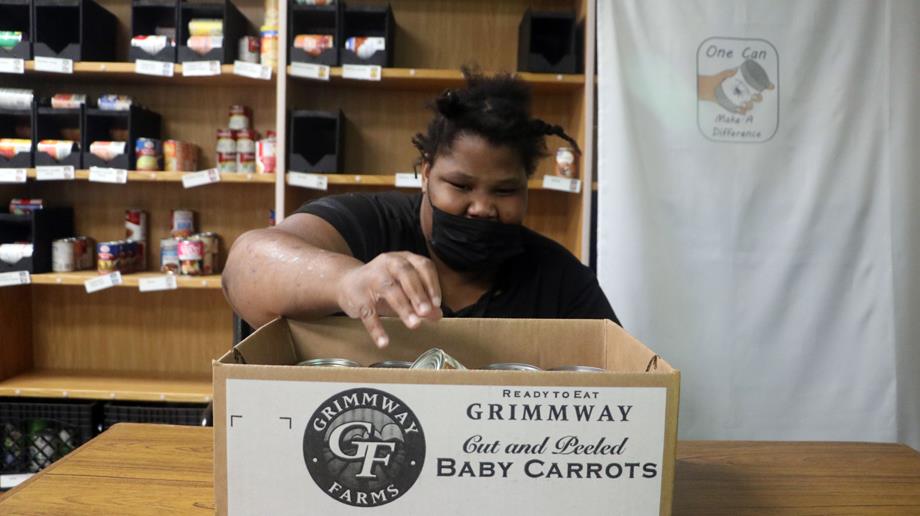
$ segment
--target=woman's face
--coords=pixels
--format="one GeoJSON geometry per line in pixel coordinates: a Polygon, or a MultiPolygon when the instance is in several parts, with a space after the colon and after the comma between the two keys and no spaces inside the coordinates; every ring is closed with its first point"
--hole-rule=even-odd
{"type": "MultiPolygon", "coordinates": [[[[522,224],[526,212],[527,198],[527,178],[519,156],[508,146],[493,146],[485,139],[475,134],[461,134],[456,137],[448,153],[437,156],[433,165],[422,164],[422,191],[437,208],[453,215],[494,220],[509,224],[522,224]]],[[[422,202],[421,222],[424,235],[430,239],[432,214],[429,202],[422,202]]]]}

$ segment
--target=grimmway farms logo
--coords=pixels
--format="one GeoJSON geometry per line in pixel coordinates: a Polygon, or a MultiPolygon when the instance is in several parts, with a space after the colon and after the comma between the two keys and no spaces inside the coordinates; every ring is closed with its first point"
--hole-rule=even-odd
{"type": "Polygon", "coordinates": [[[360,507],[375,507],[391,502],[405,493],[419,477],[424,462],[426,449],[423,431],[414,413],[398,398],[380,390],[365,388],[358,388],[339,393],[325,401],[313,414],[305,431],[303,445],[304,458],[307,468],[316,484],[329,496],[344,504],[360,507]]]}

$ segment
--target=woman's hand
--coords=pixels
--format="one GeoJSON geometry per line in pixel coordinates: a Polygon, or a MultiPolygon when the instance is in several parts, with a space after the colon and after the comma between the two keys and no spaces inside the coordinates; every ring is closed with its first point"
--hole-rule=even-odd
{"type": "Polygon", "coordinates": [[[338,303],[342,311],[352,318],[360,319],[378,347],[385,347],[389,341],[379,316],[398,316],[408,328],[413,329],[420,325],[422,319],[437,320],[441,318],[441,291],[438,276],[433,262],[428,258],[407,252],[392,252],[379,255],[367,264],[351,270],[342,277],[338,290],[338,303]]]}

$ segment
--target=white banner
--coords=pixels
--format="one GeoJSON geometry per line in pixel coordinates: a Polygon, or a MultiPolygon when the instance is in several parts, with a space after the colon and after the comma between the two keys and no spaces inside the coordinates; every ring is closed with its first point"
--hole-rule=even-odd
{"type": "Polygon", "coordinates": [[[390,384],[386,385],[227,379],[227,423],[228,504],[230,514],[352,514],[361,507],[380,515],[431,514],[446,515],[503,514],[512,506],[519,514],[659,514],[663,462],[666,394],[665,388],[555,387],[390,384]]]}
{"type": "Polygon", "coordinates": [[[736,1],[619,0],[598,2],[599,116],[598,270],[600,281],[626,328],[682,370],[681,438],[903,441],[920,449],[920,328],[915,321],[920,297],[920,181],[916,174],[920,122],[917,21],[920,17],[920,3],[905,1],[736,1]]]}

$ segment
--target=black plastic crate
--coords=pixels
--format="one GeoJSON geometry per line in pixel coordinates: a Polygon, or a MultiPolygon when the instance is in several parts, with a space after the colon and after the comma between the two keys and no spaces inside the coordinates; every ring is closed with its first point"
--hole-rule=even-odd
{"type": "Polygon", "coordinates": [[[6,213],[0,213],[0,243],[30,242],[33,246],[32,256],[23,258],[12,264],[0,260],[0,272],[27,271],[34,274],[52,271],[52,242],[57,239],[70,237],[74,236],[73,210],[69,207],[50,207],[35,211],[31,214],[17,215],[6,213]]]}
{"type": "Polygon", "coordinates": [[[527,9],[519,26],[518,71],[541,73],[578,73],[580,66],[579,52],[582,47],[580,42],[581,36],[574,11],[568,12],[538,12],[527,9]]]}
{"type": "Polygon", "coordinates": [[[92,0],[33,0],[33,55],[69,59],[76,61],[113,61],[116,35],[117,19],[113,14],[92,0]]]}
{"type": "Polygon", "coordinates": [[[32,53],[31,35],[32,31],[32,9],[31,0],[0,0],[0,30],[11,31],[17,31],[22,33],[22,40],[12,48],[0,48],[0,57],[5,58],[31,59],[32,53]]]}
{"type": "Polygon", "coordinates": [[[340,59],[342,64],[375,65],[392,68],[395,54],[394,47],[396,26],[392,10],[389,4],[385,6],[357,6],[345,5],[344,10],[342,28],[341,32],[342,38],[335,43],[340,49],[340,59]],[[366,58],[359,57],[357,53],[345,48],[346,40],[351,37],[384,37],[386,50],[378,50],[366,58]]]}
{"type": "Polygon", "coordinates": [[[196,426],[201,426],[207,404],[187,404],[120,402],[108,402],[103,409],[103,431],[116,423],[128,422],[133,423],[149,423],[196,426]]]}
{"type": "Polygon", "coordinates": [[[0,474],[11,474],[34,473],[41,470],[92,438],[99,418],[99,403],[88,401],[42,400],[24,400],[20,398],[0,398],[0,474]]]}
{"type": "Polygon", "coordinates": [[[341,28],[342,24],[342,2],[325,6],[303,5],[296,4],[292,0],[289,4],[288,22],[290,29],[288,33],[288,58],[289,64],[294,62],[313,63],[331,66],[338,66],[340,61],[340,48],[343,44],[341,28]],[[295,36],[302,34],[323,35],[331,35],[333,39],[333,48],[324,50],[318,55],[310,55],[302,49],[294,47],[295,36]]]}
{"type": "Polygon", "coordinates": [[[97,108],[86,108],[84,118],[82,150],[83,167],[109,167],[119,169],[134,170],[136,161],[135,152],[135,144],[137,139],[142,137],[160,139],[161,131],[161,119],[160,115],[137,105],[133,105],[127,110],[121,111],[105,110],[97,108]],[[100,141],[121,141],[120,137],[113,137],[113,130],[127,135],[125,152],[108,161],[104,160],[90,152],[90,147],[93,142],[100,141]]]}
{"type": "Polygon", "coordinates": [[[131,11],[131,37],[155,35],[157,29],[172,29],[175,45],[166,47],[153,54],[140,48],[129,45],[128,60],[133,61],[140,59],[167,62],[176,62],[179,32],[178,28],[179,18],[179,2],[175,0],[133,0],[131,11]]]}
{"type": "Polygon", "coordinates": [[[31,168],[34,163],[35,106],[33,101],[33,107],[24,109],[14,109],[0,108],[0,138],[15,138],[32,140],[33,144],[28,152],[20,152],[9,158],[0,155],[0,168],[31,168]]]}
{"type": "Polygon", "coordinates": [[[179,4],[179,21],[177,46],[178,50],[178,62],[218,60],[223,64],[232,64],[238,57],[238,47],[239,39],[246,34],[247,20],[235,5],[228,1],[217,3],[199,3],[183,2],[179,4]],[[191,20],[200,18],[222,20],[223,44],[221,48],[214,48],[204,54],[200,54],[187,46],[190,31],[188,25],[191,20]]]}
{"type": "Polygon", "coordinates": [[[342,112],[302,111],[291,111],[289,129],[288,170],[300,172],[319,173],[335,173],[342,172],[344,117],[342,112]]]}
{"type": "Polygon", "coordinates": [[[35,149],[34,162],[35,166],[72,166],[76,169],[82,169],[82,154],[81,150],[84,115],[84,106],[70,109],[56,109],[49,106],[40,106],[36,108],[35,125],[35,149]],[[38,150],[38,142],[44,140],[70,140],[75,142],[78,148],[62,159],[58,159],[48,153],[38,150]]]}

